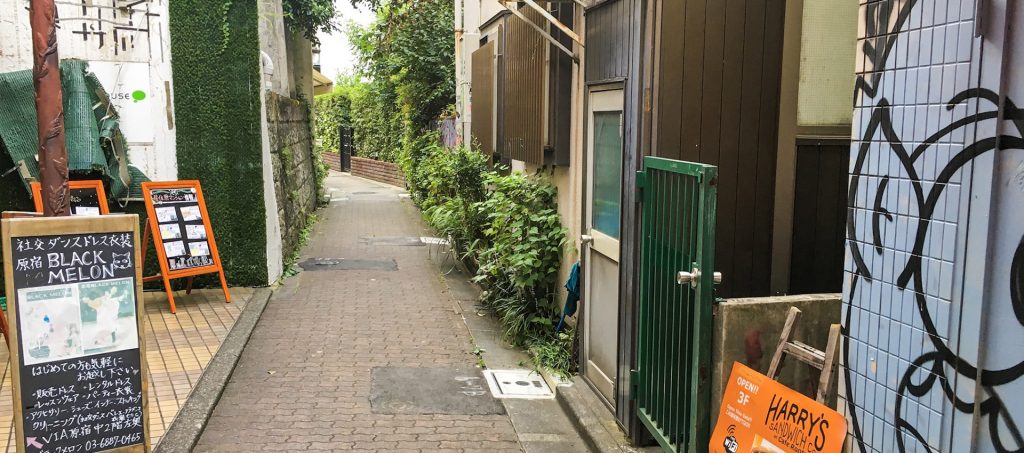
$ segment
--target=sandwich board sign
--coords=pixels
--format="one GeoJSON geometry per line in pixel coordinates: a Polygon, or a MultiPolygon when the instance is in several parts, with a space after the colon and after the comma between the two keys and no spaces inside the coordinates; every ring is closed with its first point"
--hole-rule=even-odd
{"type": "Polygon", "coordinates": [[[723,398],[717,424],[711,438],[708,451],[714,453],[756,452],[761,453],[841,453],[846,436],[846,420],[841,414],[753,370],[735,361],[723,398]]]}
{"type": "Polygon", "coordinates": [[[144,312],[140,261],[138,216],[132,215],[76,217],[17,218],[1,220],[6,293],[8,297],[10,362],[12,367],[15,437],[17,452],[150,452],[147,406],[148,381],[142,318],[144,312]]]}
{"type": "MultiPolygon", "coordinates": [[[[69,192],[71,197],[70,204],[70,209],[71,215],[105,215],[109,214],[109,207],[102,181],[98,180],[78,180],[69,182],[69,192]]],[[[31,185],[36,212],[43,213],[43,207],[41,191],[41,187],[39,182],[32,182],[31,185]]]]}
{"type": "Polygon", "coordinates": [[[142,183],[143,195],[149,218],[144,236],[143,251],[147,247],[150,236],[154,237],[154,245],[158,258],[161,273],[155,276],[145,277],[145,281],[163,280],[172,313],[176,312],[170,279],[189,278],[188,292],[190,292],[192,277],[199,275],[217,273],[227,302],[231,300],[202,191],[199,181],[191,181],[147,182],[142,183]]]}

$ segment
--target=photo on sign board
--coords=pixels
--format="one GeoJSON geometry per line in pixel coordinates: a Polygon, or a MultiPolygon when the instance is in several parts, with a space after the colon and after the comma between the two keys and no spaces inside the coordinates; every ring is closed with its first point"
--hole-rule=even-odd
{"type": "Polygon", "coordinates": [[[159,223],[176,222],[178,219],[175,207],[159,207],[154,209],[159,223]]]}
{"type": "Polygon", "coordinates": [[[72,215],[101,215],[100,207],[80,206],[71,206],[72,215]]]}
{"type": "Polygon", "coordinates": [[[82,327],[78,304],[78,288],[74,285],[59,285],[34,288],[23,288],[18,291],[18,309],[19,331],[24,349],[23,359],[26,366],[74,358],[83,356],[82,327]]]}
{"type": "Polygon", "coordinates": [[[189,251],[191,256],[205,256],[210,255],[209,247],[207,242],[193,242],[189,244],[189,251]]]}
{"type": "Polygon", "coordinates": [[[174,257],[181,256],[185,254],[185,249],[183,241],[173,241],[164,243],[165,252],[167,257],[174,257]]]}
{"type": "Polygon", "coordinates": [[[186,225],[186,233],[188,239],[206,239],[206,231],[204,225],[186,225]]]}
{"type": "Polygon", "coordinates": [[[83,349],[86,354],[93,354],[138,348],[138,339],[136,321],[136,305],[134,283],[132,278],[83,283],[79,283],[80,314],[82,326],[82,335],[83,349]]]}
{"type": "Polygon", "coordinates": [[[181,231],[178,224],[173,223],[171,224],[165,224],[159,225],[161,234],[161,238],[165,240],[172,239],[181,239],[181,231]]]}
{"type": "Polygon", "coordinates": [[[181,214],[184,221],[196,221],[202,219],[201,212],[198,206],[185,206],[181,208],[181,214]]]}

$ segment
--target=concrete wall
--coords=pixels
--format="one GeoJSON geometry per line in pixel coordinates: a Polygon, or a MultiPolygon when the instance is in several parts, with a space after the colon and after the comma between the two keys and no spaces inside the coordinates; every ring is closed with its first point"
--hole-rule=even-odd
{"type": "MultiPolygon", "coordinates": [[[[719,304],[714,319],[714,329],[712,349],[712,427],[717,418],[724,390],[734,362],[739,362],[761,373],[766,374],[778,343],[790,307],[797,307],[802,313],[790,341],[800,341],[821,350],[826,348],[829,327],[840,322],[841,299],[839,294],[810,295],[731,299],[719,304]]],[[[818,370],[793,359],[787,359],[779,374],[779,382],[814,399],[820,374],[818,370]]]]}
{"type": "Polygon", "coordinates": [[[306,226],[307,216],[316,209],[316,181],[309,118],[309,109],[305,103],[281,96],[272,92],[268,92],[266,102],[274,186],[278,209],[277,214],[281,227],[282,256],[289,257],[297,247],[301,231],[306,226]]]}
{"type": "MultiPolygon", "coordinates": [[[[76,58],[86,60],[105,88],[111,95],[112,103],[121,115],[121,128],[128,142],[130,162],[155,180],[173,180],[177,178],[177,167],[170,54],[170,41],[167,23],[167,0],[153,0],[133,2],[131,8],[120,8],[113,14],[114,8],[127,2],[115,0],[94,0],[80,3],[56,2],[60,24],[56,35],[61,59],[76,58]],[[142,100],[131,95],[139,90],[145,94],[142,100]]],[[[0,72],[32,69],[31,32],[28,17],[29,0],[0,0],[0,72]]]]}
{"type": "Polygon", "coordinates": [[[865,452],[916,451],[962,452],[1014,451],[1024,446],[1024,325],[1024,210],[1024,126],[1021,122],[1024,88],[1018,73],[1024,62],[1024,7],[1012,0],[944,0],[940,2],[889,2],[861,4],[851,164],[846,277],[843,311],[845,368],[842,381],[853,451],[865,452]]]}

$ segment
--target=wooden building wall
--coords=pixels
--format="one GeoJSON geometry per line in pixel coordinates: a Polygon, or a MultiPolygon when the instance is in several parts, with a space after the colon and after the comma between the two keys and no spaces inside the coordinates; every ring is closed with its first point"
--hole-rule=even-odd
{"type": "Polygon", "coordinates": [[[796,169],[792,240],[791,266],[789,290],[790,294],[837,293],[842,291],[845,248],[848,180],[850,140],[832,140],[798,139],[796,145],[796,169]]]}
{"type": "Polygon", "coordinates": [[[711,164],[719,166],[716,269],[725,275],[718,294],[723,297],[764,296],[769,294],[771,265],[779,100],[785,7],[785,0],[666,0],[660,2],[656,47],[655,104],[651,154],[663,157],[711,164]]]}

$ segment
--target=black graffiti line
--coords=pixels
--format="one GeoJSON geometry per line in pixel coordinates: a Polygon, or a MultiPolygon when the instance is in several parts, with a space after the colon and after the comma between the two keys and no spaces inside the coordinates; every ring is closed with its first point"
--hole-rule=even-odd
{"type": "Polygon", "coordinates": [[[885,195],[887,186],[889,182],[889,176],[885,176],[880,182],[877,191],[874,206],[874,213],[872,217],[872,224],[876,254],[883,255],[883,246],[881,234],[880,220],[884,216],[889,222],[893,222],[893,216],[888,210],[881,206],[885,195]]]}
{"type": "MultiPolygon", "coordinates": [[[[853,409],[848,411],[851,418],[851,423],[853,431],[853,436],[856,441],[861,453],[868,453],[862,439],[862,435],[859,423],[859,419],[856,414],[856,405],[855,390],[852,384],[850,371],[848,365],[850,362],[850,338],[849,329],[851,318],[852,306],[845,311],[847,312],[841,325],[841,331],[843,342],[843,346],[842,350],[845,387],[847,392],[847,402],[853,409]]],[[[850,294],[849,298],[851,303],[855,295],[860,277],[859,270],[856,270],[851,279],[850,294]]]]}
{"type": "Polygon", "coordinates": [[[1010,285],[1011,305],[1018,320],[1022,324],[1024,324],[1024,236],[1021,241],[1016,250],[1011,263],[1010,280],[1010,285]]]}
{"type": "Polygon", "coordinates": [[[902,7],[898,14],[892,31],[888,29],[888,21],[891,15],[891,9],[887,9],[893,2],[886,2],[868,3],[866,10],[866,15],[876,17],[865,17],[866,35],[872,37],[865,40],[862,47],[864,54],[871,62],[871,83],[862,76],[856,78],[854,90],[854,99],[857,99],[858,92],[862,92],[871,98],[877,95],[878,85],[884,73],[886,63],[899,35],[907,21],[917,0],[908,0],[902,7]],[[871,40],[882,40],[881,53],[871,40]],[[879,32],[884,28],[887,33],[885,37],[879,37],[879,32]]]}

